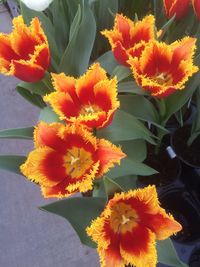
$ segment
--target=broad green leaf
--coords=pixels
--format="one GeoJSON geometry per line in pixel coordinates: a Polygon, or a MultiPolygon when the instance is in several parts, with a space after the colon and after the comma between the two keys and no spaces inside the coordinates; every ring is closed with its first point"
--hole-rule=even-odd
{"type": "Polygon", "coordinates": [[[93,197],[99,197],[107,199],[106,191],[105,190],[105,186],[103,180],[104,179],[98,179],[94,181],[93,194],[92,192],[93,197]]]}
{"type": "Polygon", "coordinates": [[[112,51],[109,51],[105,53],[96,60],[96,62],[99,62],[102,67],[111,75],[113,71],[113,69],[115,69],[118,65],[118,64],[113,55],[112,51]]]}
{"type": "Polygon", "coordinates": [[[19,139],[26,139],[31,140],[33,137],[33,133],[34,127],[29,127],[27,128],[20,128],[10,129],[0,130],[0,138],[19,139]]]}
{"type": "Polygon", "coordinates": [[[40,113],[39,117],[39,121],[43,121],[49,123],[58,122],[62,122],[59,118],[57,114],[48,106],[44,108],[43,108],[40,113]]]}
{"type": "Polygon", "coordinates": [[[3,169],[21,175],[20,168],[21,165],[25,162],[26,158],[25,156],[15,155],[0,155],[0,169],[3,169]]]}
{"type": "Polygon", "coordinates": [[[137,176],[133,175],[129,175],[127,176],[123,176],[115,178],[114,179],[115,182],[117,182],[117,184],[121,186],[122,189],[123,187],[123,191],[128,191],[132,189],[132,190],[137,189],[137,176]]]}
{"type": "Polygon", "coordinates": [[[124,82],[119,82],[118,85],[118,92],[121,93],[130,93],[140,95],[148,95],[148,92],[144,90],[137,85],[135,81],[128,81],[124,82]]]}
{"type": "Polygon", "coordinates": [[[91,221],[98,217],[103,210],[105,205],[105,198],[87,197],[79,197],[75,198],[70,198],[52,203],[48,205],[39,208],[42,210],[52,213],[56,214],[63,217],[68,220],[78,235],[82,243],[88,246],[95,247],[95,245],[93,241],[88,237],[85,228],[91,225],[91,221]]]}
{"type": "Polygon", "coordinates": [[[80,25],[81,19],[81,8],[79,4],[77,12],[72,22],[70,29],[69,38],[69,43],[73,38],[75,36],[76,36],[80,25]]]}
{"type": "Polygon", "coordinates": [[[42,80],[41,81],[33,83],[21,82],[18,84],[16,88],[23,88],[31,92],[32,93],[37,94],[43,96],[49,93],[50,93],[50,91],[48,87],[44,84],[42,80]]]}
{"type": "Polygon", "coordinates": [[[51,7],[53,18],[52,18],[55,31],[55,38],[58,49],[62,55],[68,43],[69,39],[70,24],[69,11],[65,1],[60,0],[56,0],[52,2],[51,7]]]}
{"type": "Polygon", "coordinates": [[[103,180],[106,194],[108,198],[109,198],[113,197],[115,193],[118,193],[123,191],[123,188],[115,181],[106,177],[104,177],[103,180]]]}
{"type": "Polygon", "coordinates": [[[172,241],[168,238],[168,239],[161,241],[157,241],[157,248],[158,260],[159,262],[168,265],[166,266],[183,267],[188,267],[188,265],[182,262],[179,258],[173,245],[172,241]]]}
{"type": "Polygon", "coordinates": [[[126,154],[128,158],[137,162],[143,162],[146,158],[147,151],[146,146],[146,145],[145,141],[140,139],[135,139],[137,140],[120,141],[115,143],[117,145],[121,147],[122,151],[126,154]]]}
{"type": "Polygon", "coordinates": [[[32,93],[28,90],[24,88],[18,86],[16,89],[19,94],[29,102],[34,105],[41,109],[45,107],[46,106],[45,102],[44,102],[42,97],[40,95],[33,93],[32,93]]]}
{"type": "Polygon", "coordinates": [[[108,177],[113,179],[114,178],[123,176],[134,175],[140,175],[144,176],[146,175],[148,176],[157,173],[157,171],[150,167],[149,167],[143,163],[136,162],[130,159],[126,158],[121,160],[120,165],[116,166],[110,170],[107,174],[108,177]]]}
{"type": "Polygon", "coordinates": [[[176,112],[189,100],[197,88],[200,83],[200,72],[199,72],[193,76],[187,84],[187,86],[182,90],[176,92],[164,100],[165,102],[166,109],[166,113],[164,118],[163,121],[166,121],[176,112]]]}
{"type": "Polygon", "coordinates": [[[121,95],[119,96],[120,104],[120,108],[125,111],[135,116],[136,118],[141,119],[148,122],[154,122],[159,123],[159,117],[158,113],[153,105],[148,99],[143,96],[135,95],[121,95]]]}
{"type": "Polygon", "coordinates": [[[112,76],[117,76],[118,83],[119,82],[123,80],[131,75],[131,70],[127,67],[123,67],[125,66],[118,65],[113,71],[111,75],[112,76]]]}
{"type": "Polygon", "coordinates": [[[153,144],[155,144],[154,140],[152,138],[152,133],[139,121],[133,116],[121,110],[117,110],[114,116],[113,122],[107,127],[103,129],[101,129],[97,131],[97,135],[98,137],[107,139],[113,142],[123,141],[130,140],[139,139],[143,139],[153,144]]]}
{"type": "Polygon", "coordinates": [[[113,14],[116,14],[118,10],[118,1],[114,0],[99,0],[94,3],[93,4],[93,11],[95,16],[97,27],[97,33],[94,46],[92,56],[93,54],[93,58],[95,58],[100,54],[101,54],[105,51],[107,51],[110,47],[108,40],[101,34],[101,31],[106,29],[110,29],[112,28],[114,23],[114,19],[113,14]]]}
{"type": "Polygon", "coordinates": [[[78,76],[82,75],[86,70],[88,67],[93,46],[95,38],[96,32],[96,24],[93,13],[92,12],[88,4],[85,2],[82,7],[82,17],[81,22],[77,31],[77,34],[75,34],[69,43],[65,51],[63,56],[59,67],[59,71],[62,71],[69,75],[78,76]],[[80,47],[81,44],[81,49],[80,47]]]}

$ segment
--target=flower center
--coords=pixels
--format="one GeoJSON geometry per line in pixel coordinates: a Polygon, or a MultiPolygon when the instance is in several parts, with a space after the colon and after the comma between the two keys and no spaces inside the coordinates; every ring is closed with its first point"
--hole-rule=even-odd
{"type": "Polygon", "coordinates": [[[130,205],[123,203],[117,203],[116,205],[112,207],[112,211],[110,219],[110,225],[114,232],[121,233],[125,233],[128,231],[132,231],[133,228],[136,227],[139,221],[139,217],[137,213],[130,205]]]}
{"type": "Polygon", "coordinates": [[[68,174],[73,178],[78,178],[84,175],[87,170],[91,167],[93,163],[93,159],[92,158],[91,153],[90,153],[82,148],[74,147],[73,147],[67,151],[67,153],[64,157],[64,165],[68,174]]]}
{"type": "Polygon", "coordinates": [[[94,105],[86,105],[84,106],[83,106],[80,112],[80,114],[84,115],[93,114],[93,113],[101,111],[101,110],[98,106],[94,105]]]}
{"type": "Polygon", "coordinates": [[[155,77],[154,75],[154,79],[158,84],[163,85],[163,84],[168,85],[172,84],[172,78],[170,74],[162,72],[163,73],[158,73],[155,77]]]}

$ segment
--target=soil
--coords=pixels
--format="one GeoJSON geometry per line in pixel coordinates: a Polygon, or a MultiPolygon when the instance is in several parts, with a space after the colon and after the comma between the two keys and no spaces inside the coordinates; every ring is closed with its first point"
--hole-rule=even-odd
{"type": "Polygon", "coordinates": [[[196,241],[200,239],[200,230],[199,226],[200,224],[200,220],[199,203],[194,200],[192,195],[188,194],[190,193],[180,188],[174,188],[162,194],[161,194],[160,198],[161,206],[167,211],[172,214],[177,221],[182,225],[183,229],[171,238],[179,242],[192,242],[196,241]]]}
{"type": "Polygon", "coordinates": [[[191,165],[192,165],[192,167],[200,168],[200,136],[189,146],[187,146],[187,141],[190,136],[191,129],[191,125],[187,125],[183,127],[178,129],[174,134],[172,137],[172,139],[171,143],[174,150],[180,159],[183,160],[186,164],[191,165]]]}
{"type": "Polygon", "coordinates": [[[140,176],[138,179],[139,183],[141,183],[145,185],[155,185],[159,187],[167,185],[171,183],[179,177],[180,173],[180,168],[181,168],[179,160],[177,158],[171,159],[168,154],[164,148],[163,147],[157,155],[156,155],[152,148],[149,149],[147,158],[144,163],[158,171],[158,173],[150,176],[140,176]]]}

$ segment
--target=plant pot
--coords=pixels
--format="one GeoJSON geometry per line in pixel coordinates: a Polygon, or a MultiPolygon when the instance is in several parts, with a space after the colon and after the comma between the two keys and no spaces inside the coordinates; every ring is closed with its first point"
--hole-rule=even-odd
{"type": "Polygon", "coordinates": [[[181,164],[178,158],[171,158],[165,148],[161,148],[158,154],[155,154],[155,153],[151,148],[148,152],[147,158],[144,163],[151,167],[158,171],[159,172],[150,176],[140,176],[138,179],[138,184],[141,185],[147,186],[148,185],[154,185],[157,187],[161,187],[166,186],[171,184],[179,178],[181,173],[181,164]]]}
{"type": "Polygon", "coordinates": [[[199,267],[200,265],[200,248],[198,248],[200,247],[196,248],[193,250],[189,259],[189,267],[199,267]]]}
{"type": "MultiPolygon", "coordinates": [[[[187,107],[186,106],[185,111],[183,115],[183,121],[184,125],[186,125],[191,124],[196,113],[196,106],[193,104],[191,104],[189,108],[187,107]]],[[[176,130],[180,128],[180,124],[177,119],[175,115],[173,115],[168,121],[166,125],[166,128],[172,133],[174,133],[176,130]]]]}
{"type": "Polygon", "coordinates": [[[161,204],[162,207],[167,211],[172,214],[177,221],[181,224],[183,228],[180,232],[173,236],[171,238],[179,242],[188,242],[192,243],[197,241],[200,240],[200,208],[199,204],[188,191],[183,188],[178,187],[174,186],[173,187],[169,188],[161,193],[159,197],[161,204]]]}
{"type": "Polygon", "coordinates": [[[177,156],[181,161],[182,163],[182,170],[183,168],[182,174],[180,179],[187,188],[193,195],[198,197],[198,198],[200,202],[200,154],[199,156],[200,150],[200,136],[194,141],[190,147],[187,146],[187,141],[190,135],[190,131],[191,127],[190,125],[187,125],[181,128],[180,128],[172,135],[171,140],[171,145],[177,156]]]}

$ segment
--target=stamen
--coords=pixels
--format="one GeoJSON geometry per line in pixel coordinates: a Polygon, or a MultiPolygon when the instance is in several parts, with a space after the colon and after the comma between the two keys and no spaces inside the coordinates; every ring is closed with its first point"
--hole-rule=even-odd
{"type": "Polygon", "coordinates": [[[122,215],[122,225],[123,225],[130,221],[130,219],[125,217],[126,216],[122,215]]]}
{"type": "Polygon", "coordinates": [[[71,163],[70,164],[72,165],[78,161],[79,161],[80,158],[78,157],[70,156],[71,158],[71,163]]]}
{"type": "Polygon", "coordinates": [[[85,107],[85,111],[88,113],[94,113],[94,110],[92,106],[88,106],[90,107],[85,107]]]}

